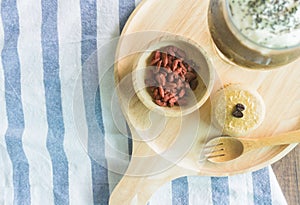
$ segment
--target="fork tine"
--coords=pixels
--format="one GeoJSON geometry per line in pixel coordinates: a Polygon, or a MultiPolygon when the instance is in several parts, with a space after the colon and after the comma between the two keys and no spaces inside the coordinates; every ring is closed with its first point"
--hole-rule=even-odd
{"type": "Polygon", "coordinates": [[[225,150],[222,148],[223,143],[217,143],[219,144],[206,145],[204,148],[204,152],[207,153],[211,153],[225,150]]]}
{"type": "Polygon", "coordinates": [[[213,155],[205,154],[204,156],[200,157],[199,162],[202,162],[207,160],[221,157],[225,157],[225,156],[224,152],[223,154],[213,155]]]}
{"type": "Polygon", "coordinates": [[[210,155],[205,157],[208,159],[210,159],[219,157],[223,157],[226,155],[224,154],[219,154],[217,155],[210,155]]]}
{"type": "Polygon", "coordinates": [[[215,151],[208,153],[206,153],[205,156],[207,158],[212,158],[216,157],[225,156],[225,154],[224,150],[217,150],[219,151],[215,151]]]}
{"type": "Polygon", "coordinates": [[[204,149],[212,148],[218,146],[223,145],[223,143],[221,142],[217,144],[206,144],[204,147],[204,149]]]}

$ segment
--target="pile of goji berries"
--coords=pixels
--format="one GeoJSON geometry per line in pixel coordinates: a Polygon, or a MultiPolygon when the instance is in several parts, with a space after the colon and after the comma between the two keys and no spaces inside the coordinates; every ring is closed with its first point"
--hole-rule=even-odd
{"type": "Polygon", "coordinates": [[[154,51],[151,55],[150,69],[147,69],[145,83],[149,90],[155,103],[160,106],[167,106],[172,107],[175,105],[183,106],[187,104],[187,97],[186,99],[188,89],[195,90],[199,84],[197,79],[197,75],[194,69],[199,69],[192,60],[185,60],[186,56],[184,51],[174,46],[168,46],[161,49],[154,51]]]}

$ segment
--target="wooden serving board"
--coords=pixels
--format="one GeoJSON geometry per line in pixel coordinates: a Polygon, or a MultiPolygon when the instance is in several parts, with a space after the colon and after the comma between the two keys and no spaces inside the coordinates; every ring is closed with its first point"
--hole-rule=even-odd
{"type": "Polygon", "coordinates": [[[152,194],[163,184],[177,177],[191,175],[226,176],[256,170],[273,163],[283,157],[294,148],[296,144],[285,146],[276,146],[253,151],[232,162],[216,164],[205,161],[199,161],[204,143],[211,138],[221,133],[212,126],[210,114],[210,99],[196,112],[182,118],[168,118],[151,113],[147,109],[134,93],[131,77],[131,72],[140,53],[145,50],[148,42],[167,33],[184,36],[193,40],[202,46],[209,56],[216,71],[217,78],[212,94],[224,85],[231,83],[240,83],[258,91],[264,100],[266,107],[266,114],[265,119],[261,126],[247,137],[266,137],[279,133],[300,129],[300,59],[283,67],[267,71],[242,68],[222,60],[216,51],[209,32],[207,22],[208,0],[198,1],[172,0],[144,0],[136,9],[129,19],[124,29],[119,42],[116,58],[115,71],[115,78],[122,109],[131,130],[133,139],[133,155],[127,171],[122,179],[112,194],[110,204],[145,204],[152,194]]]}

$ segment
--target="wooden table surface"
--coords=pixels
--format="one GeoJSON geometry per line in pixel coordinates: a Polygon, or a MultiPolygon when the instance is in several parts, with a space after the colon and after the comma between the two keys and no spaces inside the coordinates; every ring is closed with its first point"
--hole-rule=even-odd
{"type": "Polygon", "coordinates": [[[299,205],[300,203],[300,147],[299,145],[287,155],[279,161],[273,164],[272,167],[274,171],[282,190],[286,198],[288,205],[299,205]]]}

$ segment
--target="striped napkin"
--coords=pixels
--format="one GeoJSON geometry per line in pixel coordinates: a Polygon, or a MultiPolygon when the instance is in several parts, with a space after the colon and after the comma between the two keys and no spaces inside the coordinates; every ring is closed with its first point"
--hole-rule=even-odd
{"type": "MultiPolygon", "coordinates": [[[[138,3],[133,0],[50,0],[32,1],[1,0],[0,39],[1,61],[0,70],[0,204],[7,205],[41,205],[61,205],[72,204],[77,205],[108,204],[110,193],[123,175],[111,172],[120,159],[130,162],[131,142],[117,126],[127,126],[119,111],[118,125],[116,126],[111,110],[111,100],[113,96],[113,68],[108,69],[103,82],[98,87],[99,73],[96,65],[106,63],[95,61],[95,66],[84,66],[94,52],[100,49],[110,40],[118,37],[129,15],[138,3]],[[92,156],[96,154],[102,160],[96,161],[92,156]],[[95,138],[98,143],[93,144],[95,138]]],[[[183,205],[187,204],[216,205],[239,204],[284,205],[286,202],[271,168],[267,167],[259,171],[228,177],[183,177],[166,184],[157,191],[148,204],[161,205],[183,205]]]]}

